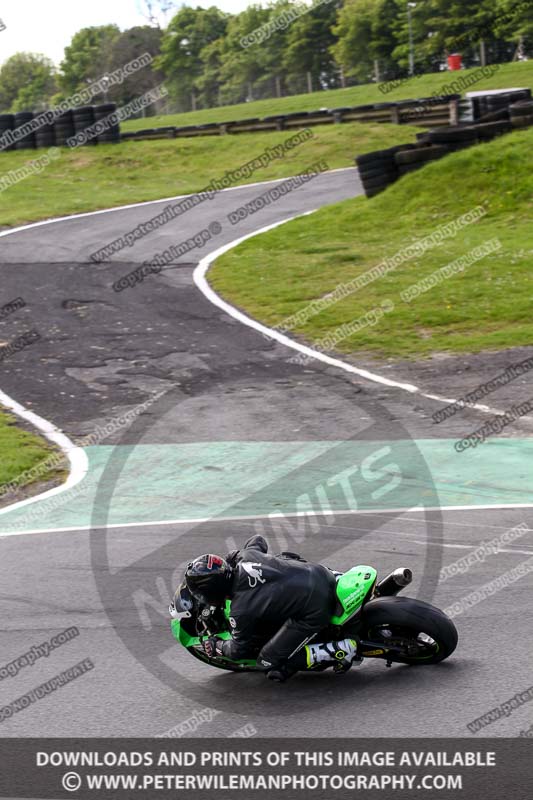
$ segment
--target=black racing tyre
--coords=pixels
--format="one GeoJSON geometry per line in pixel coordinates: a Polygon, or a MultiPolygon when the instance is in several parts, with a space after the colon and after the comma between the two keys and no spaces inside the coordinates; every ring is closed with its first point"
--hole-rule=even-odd
{"type": "Polygon", "coordinates": [[[0,131],[9,130],[13,129],[14,125],[14,115],[10,114],[0,114],[0,131]]]}
{"type": "Polygon", "coordinates": [[[374,105],[370,104],[362,105],[352,107],[348,107],[344,110],[351,113],[363,113],[371,111],[374,109],[374,105]]]}
{"type": "Polygon", "coordinates": [[[47,148],[55,146],[56,142],[55,135],[46,133],[42,133],[38,132],[35,137],[36,147],[39,148],[47,148]]]}
{"type": "Polygon", "coordinates": [[[59,145],[65,145],[68,139],[74,136],[75,131],[73,121],[72,111],[67,111],[56,119],[53,124],[56,142],[59,145]]]}
{"type": "MultiPolygon", "coordinates": [[[[14,129],[21,127],[34,119],[34,114],[31,112],[18,112],[14,114],[14,129]]],[[[30,133],[18,141],[15,145],[15,149],[35,149],[35,133],[30,133]]]]}
{"type": "Polygon", "coordinates": [[[393,183],[397,180],[398,176],[397,173],[394,177],[390,178],[374,178],[367,181],[363,180],[363,186],[365,191],[375,189],[385,188],[393,183]]]}
{"type": "Polygon", "coordinates": [[[419,148],[411,152],[401,152],[396,154],[395,159],[398,166],[409,164],[421,163],[422,164],[434,160],[440,159],[449,153],[449,148],[442,145],[436,145],[429,147],[425,147],[419,148]]]}
{"type": "MultiPolygon", "coordinates": [[[[120,142],[120,127],[118,123],[107,128],[103,133],[99,134],[95,140],[100,144],[116,143],[120,142]]],[[[95,122],[99,122],[112,114],[116,111],[117,107],[115,103],[109,103],[96,106],[94,109],[94,116],[95,122]]]]}
{"type": "Polygon", "coordinates": [[[478,139],[483,140],[491,139],[497,136],[504,135],[512,130],[512,123],[510,122],[495,122],[475,125],[475,129],[478,139]]]}
{"type": "Polygon", "coordinates": [[[365,196],[369,199],[370,199],[382,193],[387,187],[388,186],[384,186],[382,187],[365,190],[365,196]]]}
{"type": "Polygon", "coordinates": [[[517,128],[528,127],[533,125],[533,114],[530,116],[522,116],[518,117],[513,120],[513,127],[517,128]]]}
{"type": "Polygon", "coordinates": [[[511,118],[516,117],[525,116],[529,116],[533,114],[533,103],[529,102],[510,106],[510,112],[511,118]]]}
{"type": "Polygon", "coordinates": [[[424,164],[417,163],[419,164],[409,164],[398,167],[398,174],[401,176],[420,170],[424,164]]]}
{"type": "Polygon", "coordinates": [[[504,107],[509,104],[512,100],[512,95],[508,94],[503,94],[496,96],[486,98],[486,104],[489,109],[498,109],[504,107]]]}
{"type": "Polygon", "coordinates": [[[65,146],[69,146],[68,144],[69,140],[75,135],[72,131],[68,132],[62,132],[56,131],[55,136],[55,143],[57,147],[65,146]]]}
{"type": "Polygon", "coordinates": [[[54,131],[57,136],[57,133],[65,134],[74,133],[74,126],[72,125],[59,123],[55,123],[53,127],[54,127],[54,131]]]}
{"type": "Polygon", "coordinates": [[[467,142],[455,142],[449,144],[449,148],[450,152],[455,152],[467,149],[479,143],[479,139],[476,137],[475,139],[467,142]]]}
{"type": "MultiPolygon", "coordinates": [[[[245,125],[254,124],[260,122],[260,118],[249,118],[242,120],[234,120],[227,123],[227,124],[240,125],[247,124],[245,125]]],[[[180,129],[182,130],[186,130],[191,127],[196,127],[194,126],[185,126],[180,129]]]]}
{"type": "Polygon", "coordinates": [[[78,115],[74,113],[73,120],[75,129],[79,130],[83,129],[94,122],[94,116],[83,114],[78,115]]]}
{"type": "Polygon", "coordinates": [[[365,170],[375,171],[380,170],[385,171],[390,169],[394,169],[395,164],[393,155],[386,157],[380,157],[360,163],[356,157],[355,162],[359,171],[367,171],[365,170]]]}
{"type": "Polygon", "coordinates": [[[90,105],[84,106],[79,106],[72,109],[73,116],[85,116],[94,117],[94,106],[90,105]]]}
{"type": "Polygon", "coordinates": [[[467,127],[452,126],[446,128],[430,130],[427,134],[427,138],[434,144],[446,144],[450,142],[475,140],[477,134],[471,128],[467,127]]]}
{"type": "Polygon", "coordinates": [[[386,184],[392,182],[397,178],[398,174],[397,168],[393,172],[383,173],[370,177],[366,176],[361,178],[364,185],[371,188],[377,184],[386,184]]]}
{"type": "Polygon", "coordinates": [[[380,177],[386,178],[387,177],[392,177],[397,174],[397,169],[395,165],[389,166],[388,165],[375,168],[359,168],[359,175],[364,181],[380,177]]]}
{"type": "MultiPolygon", "coordinates": [[[[10,114],[0,114],[0,138],[8,131],[12,130],[14,126],[14,115],[10,114]]],[[[9,145],[1,149],[8,151],[14,149],[14,145],[9,145]]]]}
{"type": "Polygon", "coordinates": [[[55,133],[53,125],[49,124],[44,124],[36,131],[35,136],[35,142],[37,148],[44,148],[53,147],[55,144],[55,133]]]}
{"type": "Polygon", "coordinates": [[[374,151],[370,153],[364,154],[356,157],[356,162],[358,166],[364,165],[374,161],[390,161],[398,151],[405,150],[414,149],[415,145],[411,144],[404,144],[406,145],[401,145],[382,150],[374,151]]]}
{"type": "Polygon", "coordinates": [[[19,125],[19,126],[26,122],[33,120],[34,116],[33,112],[27,112],[24,111],[20,112],[16,112],[14,115],[15,120],[15,124],[19,125]]]}
{"type": "Polygon", "coordinates": [[[59,124],[60,125],[72,125],[72,110],[70,109],[60,115],[55,118],[54,123],[55,125],[59,124]]]}
{"type": "Polygon", "coordinates": [[[361,622],[363,627],[362,637],[373,642],[405,647],[406,655],[389,655],[392,662],[416,665],[427,665],[439,663],[447,658],[455,651],[458,641],[458,633],[452,620],[441,610],[425,602],[406,597],[396,596],[369,601],[364,608],[361,622]]]}
{"type": "Polygon", "coordinates": [[[500,110],[489,113],[482,116],[479,121],[481,123],[485,123],[503,121],[508,121],[510,118],[510,112],[508,107],[507,107],[500,110]]]}
{"type": "Polygon", "coordinates": [[[95,116],[101,115],[100,116],[109,114],[115,111],[117,107],[115,103],[103,103],[105,104],[100,104],[92,107],[95,116]]]}
{"type": "MultiPolygon", "coordinates": [[[[89,106],[85,106],[73,110],[73,121],[75,134],[82,133],[87,129],[94,125],[95,120],[93,107],[89,106]]],[[[84,146],[95,146],[98,142],[97,136],[86,134],[90,137],[84,142],[84,146]]]]}

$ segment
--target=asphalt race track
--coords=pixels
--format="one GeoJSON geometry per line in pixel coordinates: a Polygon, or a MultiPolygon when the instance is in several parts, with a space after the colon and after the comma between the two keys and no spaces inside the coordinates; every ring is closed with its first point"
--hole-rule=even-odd
{"type": "MultiPolygon", "coordinates": [[[[294,364],[294,352],[244,325],[209,302],[193,283],[193,270],[203,255],[273,223],[361,193],[356,170],[341,170],[323,175],[234,226],[226,215],[265,191],[266,186],[244,187],[221,193],[100,264],[91,263],[90,254],[165,208],[166,201],[77,217],[15,231],[0,238],[3,298],[23,297],[27,306],[1,323],[3,341],[35,329],[41,338],[0,365],[0,389],[78,440],[112,423],[107,434],[86,448],[90,471],[81,485],[48,502],[42,500],[0,515],[0,625],[4,646],[0,659],[0,708],[86,658],[95,665],[86,674],[0,723],[3,736],[157,736],[192,719],[187,735],[226,737],[248,725],[261,736],[469,736],[467,723],[531,686],[533,575],[526,570],[501,590],[484,591],[455,617],[461,640],[456,655],[438,667],[412,668],[369,661],[340,679],[328,673],[298,676],[281,688],[259,676],[220,673],[196,662],[172,641],[167,616],[167,603],[187,559],[207,551],[227,552],[255,531],[264,531],[274,550],[287,547],[340,569],[368,562],[383,572],[401,565],[412,567],[416,579],[409,593],[446,608],[533,558],[533,534],[528,531],[478,560],[468,571],[439,581],[440,570],[523,522],[531,525],[531,447],[521,426],[472,452],[457,454],[452,443],[481,424],[484,415],[470,410],[436,427],[430,415],[443,404],[359,377],[315,360],[294,364]],[[212,225],[213,239],[135,286],[116,292],[112,285],[150,257],[212,225]],[[80,635],[7,677],[1,667],[73,625],[80,635]],[[146,408],[125,425],[119,418],[144,402],[146,408]]],[[[476,735],[516,736],[533,722],[527,702],[476,735]]],[[[432,385],[434,394],[451,389],[432,385]]]]}

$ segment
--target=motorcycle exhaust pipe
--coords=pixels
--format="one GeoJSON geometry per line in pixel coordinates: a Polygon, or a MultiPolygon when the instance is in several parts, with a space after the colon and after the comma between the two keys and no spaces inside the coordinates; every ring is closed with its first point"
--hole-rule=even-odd
{"type": "Polygon", "coordinates": [[[407,568],[400,568],[396,569],[379,582],[376,586],[375,591],[375,595],[381,597],[397,595],[400,591],[411,583],[413,578],[412,571],[407,568]]]}

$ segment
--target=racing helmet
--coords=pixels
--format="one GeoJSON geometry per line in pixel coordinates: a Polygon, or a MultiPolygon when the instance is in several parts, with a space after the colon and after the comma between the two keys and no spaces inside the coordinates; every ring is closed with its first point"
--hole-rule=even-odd
{"type": "Polygon", "coordinates": [[[194,607],[194,600],[184,580],[176,591],[173,599],[169,607],[170,616],[175,619],[190,618],[194,607]]]}
{"type": "Polygon", "coordinates": [[[188,564],[185,574],[185,582],[192,596],[205,605],[221,605],[225,598],[229,596],[233,575],[233,570],[225,559],[217,555],[209,554],[204,554],[188,564]]]}

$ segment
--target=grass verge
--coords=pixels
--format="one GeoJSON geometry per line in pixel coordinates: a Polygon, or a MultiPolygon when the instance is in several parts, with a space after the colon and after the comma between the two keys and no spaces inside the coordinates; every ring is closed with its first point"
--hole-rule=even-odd
{"type": "MultiPolygon", "coordinates": [[[[128,203],[154,200],[199,191],[213,179],[220,178],[257,157],[268,148],[281,143],[298,131],[220,137],[136,142],[75,149],[61,149],[61,157],[55,159],[40,173],[27,177],[0,193],[0,225],[9,226],[59,216],[113,207],[128,203]]],[[[354,155],[414,140],[418,128],[383,124],[346,124],[312,129],[313,137],[263,168],[256,170],[247,180],[236,183],[246,183],[293,176],[323,158],[332,169],[354,165],[354,155]]],[[[0,178],[12,170],[20,169],[31,160],[24,150],[0,154],[0,178]]],[[[34,158],[45,152],[37,150],[34,158]]]]}
{"type": "MultiPolygon", "coordinates": [[[[472,70],[463,70],[459,72],[447,72],[425,74],[405,81],[401,86],[385,94],[379,88],[378,84],[367,84],[343,89],[323,91],[287,97],[262,100],[235,105],[178,114],[164,115],[126,121],[121,126],[124,132],[169,125],[183,126],[266,116],[301,111],[310,111],[325,107],[331,108],[426,97],[445,92],[446,86],[456,79],[465,77],[479,68],[472,70]]],[[[498,89],[512,87],[533,88],[533,61],[499,65],[496,73],[491,77],[485,78],[471,88],[475,90],[498,89]]]]}
{"type": "Polygon", "coordinates": [[[379,357],[425,357],[438,350],[453,353],[491,350],[533,344],[531,305],[533,291],[533,129],[450,155],[406,177],[374,199],[357,198],[327,208],[248,241],[218,260],[209,275],[213,288],[254,317],[270,325],[282,325],[285,319],[408,246],[481,204],[487,215],[418,257],[412,257],[384,276],[333,304],[292,329],[291,334],[317,344],[344,323],[351,323],[389,299],[395,308],[377,323],[341,340],[334,349],[342,353],[366,352],[379,357]],[[502,249],[465,268],[463,272],[446,279],[408,304],[399,298],[402,291],[495,237],[502,243],[502,249]]]}
{"type": "Polygon", "coordinates": [[[0,411],[0,450],[2,457],[0,461],[0,506],[4,506],[21,499],[20,490],[24,496],[33,494],[32,489],[40,485],[52,481],[56,484],[60,483],[66,476],[64,460],[60,452],[37,435],[21,428],[18,420],[11,414],[0,411]],[[6,488],[12,481],[20,480],[22,475],[24,479],[19,488],[12,492],[7,493],[6,488]]]}

